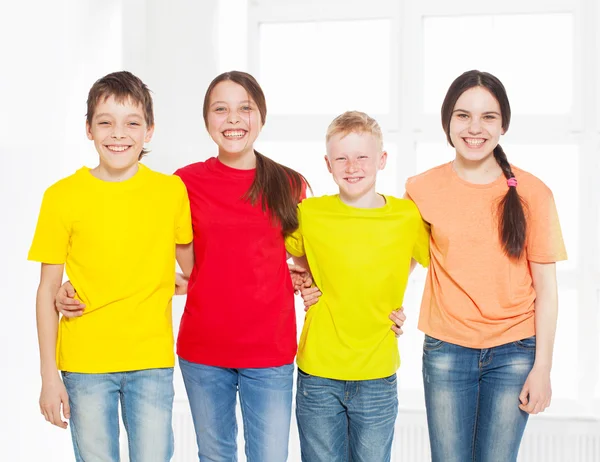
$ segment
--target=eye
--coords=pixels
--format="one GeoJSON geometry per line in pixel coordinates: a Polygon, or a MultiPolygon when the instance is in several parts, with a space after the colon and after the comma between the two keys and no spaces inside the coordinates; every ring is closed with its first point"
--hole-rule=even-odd
{"type": "Polygon", "coordinates": [[[334,159],[337,161],[344,161],[347,159],[344,157],[338,157],[334,159]]]}
{"type": "Polygon", "coordinates": [[[368,156],[366,155],[362,155],[357,157],[359,158],[357,159],[368,159],[368,156]]]}
{"type": "Polygon", "coordinates": [[[220,112],[225,112],[226,110],[226,108],[224,107],[216,107],[214,110],[214,111],[219,113],[220,112]]]}
{"type": "Polygon", "coordinates": [[[484,117],[485,120],[496,120],[497,118],[497,116],[490,114],[486,115],[484,117]]]}
{"type": "Polygon", "coordinates": [[[106,121],[102,121],[97,123],[99,124],[97,125],[109,125],[110,123],[106,121]]]}
{"type": "Polygon", "coordinates": [[[253,110],[253,108],[252,107],[248,105],[245,105],[241,107],[241,110],[244,112],[249,112],[253,110]]]}
{"type": "Polygon", "coordinates": [[[458,113],[457,112],[456,117],[463,120],[468,119],[468,114],[462,113],[458,113]]]}
{"type": "Polygon", "coordinates": [[[139,126],[141,125],[137,122],[130,122],[129,125],[132,126],[139,126]]]}

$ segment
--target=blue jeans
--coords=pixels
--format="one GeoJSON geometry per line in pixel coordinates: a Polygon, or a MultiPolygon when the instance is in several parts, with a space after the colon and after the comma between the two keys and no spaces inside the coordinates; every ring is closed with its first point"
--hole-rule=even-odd
{"type": "Polygon", "coordinates": [[[238,391],[243,420],[245,443],[245,453],[248,462],[283,462],[287,461],[291,413],[294,365],[290,364],[278,367],[233,369],[202,365],[178,358],[189,401],[197,439],[199,461],[204,462],[237,462],[237,441],[236,398],[238,391]]]}
{"type": "Polygon", "coordinates": [[[529,415],[519,409],[519,395],[535,360],[536,341],[535,336],[496,347],[485,349],[466,348],[430,337],[426,335],[423,348],[423,376],[430,441],[433,462],[516,462],[521,440],[529,415]]]}
{"type": "Polygon", "coordinates": [[[385,462],[390,461],[395,422],[398,409],[397,380],[395,374],[390,377],[372,380],[352,381],[335,380],[309,375],[299,369],[298,374],[296,401],[296,411],[301,447],[301,457],[303,462],[385,462]]]}
{"type": "Polygon", "coordinates": [[[166,368],[101,374],[91,374],[63,372],[63,379],[69,398],[71,410],[70,424],[76,462],[119,462],[119,425],[118,406],[120,401],[123,422],[128,436],[129,458],[130,462],[167,462],[171,460],[174,448],[172,424],[172,413],[174,393],[173,382],[173,368],[166,368]]]}

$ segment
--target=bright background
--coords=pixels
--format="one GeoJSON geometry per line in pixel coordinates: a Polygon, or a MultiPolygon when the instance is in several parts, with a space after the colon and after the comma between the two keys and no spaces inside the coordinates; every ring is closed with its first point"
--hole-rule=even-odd
{"type": "MultiPolygon", "coordinates": [[[[216,150],[204,130],[201,107],[205,89],[214,76],[229,69],[246,70],[255,75],[266,92],[269,114],[257,148],[274,159],[303,172],[317,195],[336,191],[323,161],[325,128],[334,116],[348,109],[364,110],[381,122],[389,159],[379,181],[380,192],[402,195],[406,178],[452,158],[439,122],[439,108],[448,84],[463,71],[476,68],[494,73],[505,83],[513,109],[513,122],[502,144],[511,162],[541,177],[554,191],[570,261],[558,265],[560,308],[553,373],[554,403],[545,415],[600,418],[600,318],[598,314],[600,285],[600,7],[595,0],[506,0],[499,2],[428,0],[296,0],[104,0],[0,0],[0,160],[0,208],[2,222],[0,285],[5,316],[0,326],[0,343],[3,365],[0,389],[5,413],[0,425],[0,461],[72,461],[71,437],[46,423],[38,412],[39,375],[34,307],[39,267],[25,260],[44,189],[84,165],[95,166],[96,154],[84,131],[85,101],[88,89],[99,76],[125,68],[140,76],[154,92],[157,129],[146,164],[164,173],[215,154],[216,150]]],[[[415,271],[406,297],[407,329],[400,341],[403,363],[399,375],[400,406],[406,409],[423,409],[420,363],[422,335],[415,327],[425,271],[415,271]]],[[[183,300],[175,302],[175,325],[181,315],[183,300]]],[[[182,383],[177,377],[177,399],[186,399],[182,383]]],[[[303,311],[298,308],[298,324],[302,323],[303,311]]]]}

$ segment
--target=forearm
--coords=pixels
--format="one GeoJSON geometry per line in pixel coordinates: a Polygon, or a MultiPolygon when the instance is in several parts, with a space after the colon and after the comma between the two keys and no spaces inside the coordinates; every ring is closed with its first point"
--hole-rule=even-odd
{"type": "Polygon", "coordinates": [[[542,265],[537,264],[536,269],[532,268],[534,277],[534,284],[536,292],[535,309],[536,351],[535,366],[551,369],[558,311],[558,301],[556,277],[554,264],[542,265]]]}
{"type": "Polygon", "coordinates": [[[185,277],[189,278],[193,268],[194,264],[194,257],[193,242],[188,244],[177,244],[176,249],[176,258],[179,265],[185,277]]]}
{"type": "Polygon", "coordinates": [[[36,317],[40,358],[40,372],[43,379],[57,374],[56,353],[56,346],[58,331],[58,321],[59,317],[54,305],[54,296],[61,284],[43,284],[41,283],[37,291],[36,306],[36,317]]]}

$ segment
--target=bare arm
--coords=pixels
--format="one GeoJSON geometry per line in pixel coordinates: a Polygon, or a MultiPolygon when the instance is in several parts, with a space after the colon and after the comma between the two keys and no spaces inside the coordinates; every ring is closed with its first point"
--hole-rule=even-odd
{"type": "Polygon", "coordinates": [[[36,319],[37,323],[42,385],[42,390],[40,396],[40,410],[48,422],[63,428],[67,428],[67,423],[61,419],[61,403],[65,418],[69,418],[70,412],[66,390],[59,376],[56,361],[56,346],[58,331],[58,314],[55,308],[55,295],[61,285],[64,265],[56,265],[42,264],[40,282],[37,293],[36,306],[36,319]]]}
{"type": "Polygon", "coordinates": [[[551,387],[550,376],[558,311],[558,300],[555,262],[545,264],[530,262],[531,273],[536,294],[535,309],[536,349],[534,365],[524,385],[520,397],[520,409],[533,415],[542,412],[549,406],[551,399],[551,387]]]}
{"type": "Polygon", "coordinates": [[[189,278],[193,268],[194,264],[194,257],[193,242],[188,244],[176,244],[176,258],[179,265],[185,277],[189,278]]]}

